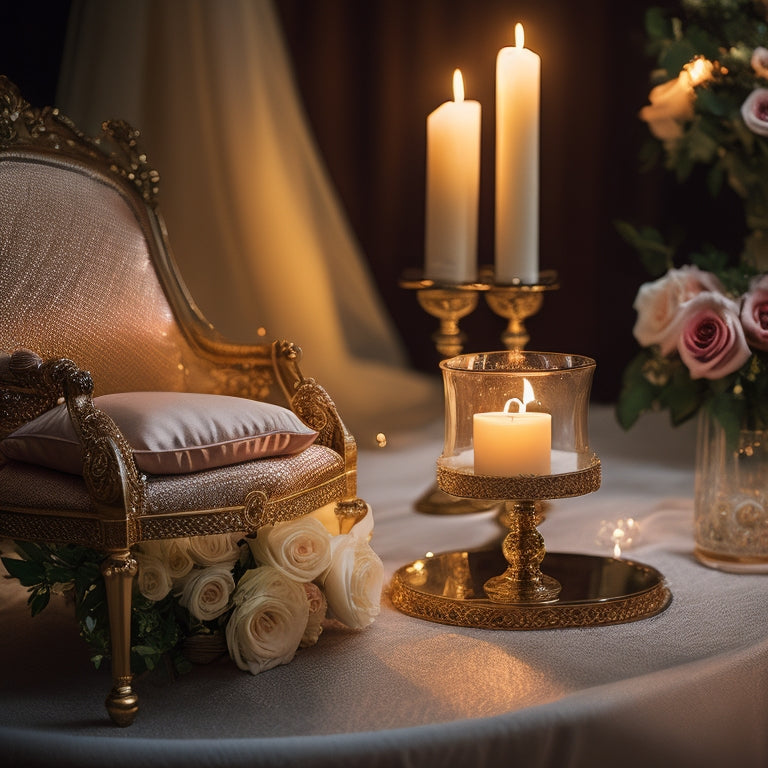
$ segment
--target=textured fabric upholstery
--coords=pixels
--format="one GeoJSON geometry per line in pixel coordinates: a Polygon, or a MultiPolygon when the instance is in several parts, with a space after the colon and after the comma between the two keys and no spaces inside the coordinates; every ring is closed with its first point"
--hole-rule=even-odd
{"type": "Polygon", "coordinates": [[[134,390],[185,390],[186,343],[179,330],[150,260],[144,233],[139,224],[142,212],[105,180],[87,174],[78,167],[57,163],[24,162],[8,159],[0,163],[0,245],[0,331],[3,349],[32,348],[43,358],[68,357],[93,374],[97,394],[134,390]],[[18,283],[17,274],[27,274],[25,283],[18,283]],[[20,306],[28,308],[28,313],[18,311],[20,306]]]}
{"type": "MultiPolygon", "coordinates": [[[[283,494],[312,488],[336,477],[343,471],[343,460],[336,452],[324,446],[312,445],[297,455],[274,457],[185,475],[147,476],[147,515],[158,514],[180,510],[202,510],[231,507],[243,504],[247,495],[254,490],[264,491],[269,497],[280,498],[283,494]]],[[[0,507],[19,509],[47,509],[60,512],[80,510],[94,512],[83,478],[26,463],[10,461],[0,468],[0,507]]]]}

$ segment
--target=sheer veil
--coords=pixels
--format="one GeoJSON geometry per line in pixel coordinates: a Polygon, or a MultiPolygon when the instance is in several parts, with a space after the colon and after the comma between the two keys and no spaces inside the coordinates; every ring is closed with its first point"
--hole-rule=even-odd
{"type": "Polygon", "coordinates": [[[163,0],[74,0],[57,100],[60,108],[86,130],[95,132],[104,118],[124,118],[142,131],[142,143],[161,176],[161,206],[181,273],[201,310],[222,333],[238,342],[287,337],[304,349],[303,370],[328,388],[345,421],[364,446],[376,432],[407,425],[416,427],[439,414],[443,402],[436,380],[408,369],[401,343],[380,299],[315,144],[300,102],[280,28],[271,0],[163,0]]]}

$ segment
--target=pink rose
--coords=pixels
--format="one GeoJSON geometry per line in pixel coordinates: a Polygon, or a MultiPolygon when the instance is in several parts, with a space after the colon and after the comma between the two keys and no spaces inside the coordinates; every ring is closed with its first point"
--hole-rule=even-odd
{"type": "Polygon", "coordinates": [[[768,274],[755,279],[751,282],[749,290],[745,296],[741,311],[741,321],[747,341],[753,348],[768,351],[768,274]]]}
{"type": "Polygon", "coordinates": [[[718,293],[705,292],[696,296],[686,303],[681,313],[680,324],[681,333],[678,342],[678,351],[692,378],[718,379],[739,369],[751,355],[739,317],[739,308],[737,303],[718,293]]]}
{"type": "Polygon", "coordinates": [[[713,274],[705,272],[694,266],[684,266],[679,269],[671,269],[662,277],[655,281],[646,283],[640,287],[633,306],[639,315],[633,330],[636,339],[643,347],[658,345],[662,354],[667,355],[674,351],[679,337],[679,319],[682,305],[701,292],[708,291],[719,293],[723,291],[721,283],[713,274]]]}
{"type": "Polygon", "coordinates": [[[768,89],[764,88],[759,88],[752,91],[743,104],[741,108],[741,114],[747,127],[754,133],[761,136],[768,136],[768,89]]]}

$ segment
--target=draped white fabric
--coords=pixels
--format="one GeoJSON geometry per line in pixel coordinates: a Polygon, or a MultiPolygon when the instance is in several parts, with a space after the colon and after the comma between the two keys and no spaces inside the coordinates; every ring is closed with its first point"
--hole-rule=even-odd
{"type": "Polygon", "coordinates": [[[328,388],[347,424],[364,441],[377,431],[434,416],[442,401],[435,381],[407,369],[400,342],[375,287],[312,138],[297,93],[279,24],[270,0],[109,0],[74,0],[57,104],[86,131],[95,133],[104,118],[124,118],[142,131],[142,144],[161,175],[161,206],[176,258],[187,285],[206,317],[233,341],[255,342],[261,328],[265,338],[288,338],[304,348],[304,370],[328,388]]]}

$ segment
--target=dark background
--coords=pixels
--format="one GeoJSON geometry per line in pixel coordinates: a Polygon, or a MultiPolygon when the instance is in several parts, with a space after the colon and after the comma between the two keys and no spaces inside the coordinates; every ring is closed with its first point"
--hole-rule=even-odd
{"type": "MultiPolygon", "coordinates": [[[[663,172],[640,173],[639,152],[649,133],[636,114],[646,101],[653,60],[646,55],[643,16],[648,5],[675,5],[670,0],[654,3],[638,0],[275,0],[309,121],[369,267],[406,346],[412,367],[435,372],[438,357],[430,337],[438,322],[419,309],[414,293],[398,287],[404,270],[423,266],[426,116],[451,95],[451,76],[457,66],[463,71],[467,97],[481,101],[483,114],[479,251],[481,264],[493,262],[493,182],[495,57],[502,46],[514,44],[514,23],[524,23],[527,45],[542,57],[540,265],[558,272],[561,289],[545,295],[542,311],[528,322],[531,349],[586,354],[598,360],[593,393],[600,402],[616,399],[623,367],[637,348],[631,333],[634,316],[632,304],[638,285],[649,278],[632,250],[617,236],[613,222],[623,218],[639,224],[656,223],[676,194],[663,172]]],[[[33,105],[53,104],[70,2],[27,3],[0,11],[4,42],[0,49],[0,72],[9,76],[33,105]]],[[[476,312],[461,323],[468,336],[466,351],[498,349],[505,324],[481,302],[476,312]]]]}

